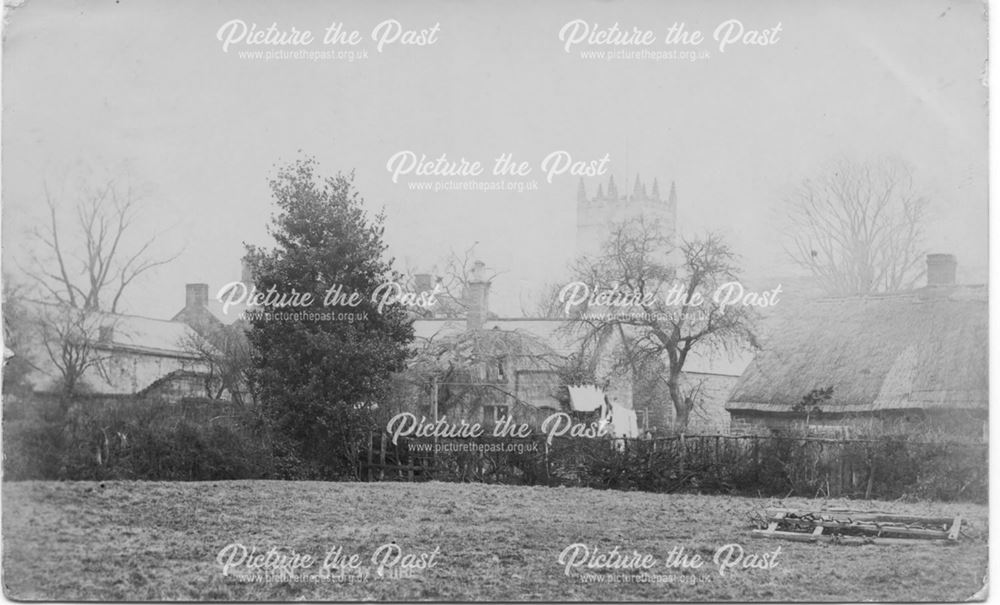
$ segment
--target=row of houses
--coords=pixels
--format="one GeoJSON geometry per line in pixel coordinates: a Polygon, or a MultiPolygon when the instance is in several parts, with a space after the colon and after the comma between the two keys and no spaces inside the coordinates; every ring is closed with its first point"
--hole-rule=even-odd
{"type": "MultiPolygon", "coordinates": [[[[763,320],[758,349],[712,356],[692,352],[684,367],[684,383],[697,386],[697,404],[686,429],[689,434],[768,433],[799,427],[818,432],[842,434],[875,426],[946,432],[954,436],[984,438],[988,411],[987,288],[955,284],[956,262],[951,255],[928,255],[927,286],[911,291],[871,297],[811,300],[777,309],[763,320]],[[816,392],[827,394],[806,407],[802,402],[816,392]]],[[[587,404],[575,401],[569,388],[577,379],[570,370],[581,360],[580,338],[569,319],[501,318],[490,311],[490,281],[483,276],[481,262],[465,287],[465,318],[424,316],[415,319],[414,367],[398,380],[391,404],[400,409],[472,422],[497,422],[509,417],[535,426],[554,411],[587,415],[587,404]]],[[[221,330],[240,335],[245,327],[220,311],[206,284],[188,284],[183,307],[169,320],[107,314],[100,316],[96,346],[107,362],[84,373],[82,383],[89,392],[114,396],[156,397],[169,402],[195,397],[229,397],[207,355],[221,330]]],[[[677,431],[674,412],[662,388],[629,372],[615,371],[611,353],[591,359],[588,376],[598,377],[607,407],[633,419],[628,436],[657,436],[677,431]]],[[[28,383],[39,393],[58,388],[58,373],[37,342],[13,353],[32,357],[28,383]]]]}
{"type": "MultiPolygon", "coordinates": [[[[926,285],[910,291],[864,297],[801,299],[762,318],[758,349],[706,355],[694,350],[684,365],[684,382],[697,386],[698,401],[685,430],[692,434],[768,434],[798,430],[827,435],[860,435],[899,431],[966,439],[986,439],[988,415],[988,320],[987,287],[956,284],[957,262],[951,254],[932,254],[927,256],[926,285]],[[825,396],[806,405],[811,394],[826,392],[825,396]]],[[[517,356],[495,355],[491,360],[501,366],[492,374],[503,386],[480,398],[480,409],[465,407],[459,415],[472,420],[489,421],[502,414],[533,418],[519,409],[574,411],[573,401],[567,400],[565,373],[540,361],[537,350],[517,356]]],[[[472,281],[467,321],[422,319],[415,322],[418,344],[464,333],[522,334],[547,345],[555,358],[565,360],[578,353],[578,336],[569,320],[494,317],[488,310],[489,282],[472,281]]],[[[639,375],[609,373],[607,358],[596,373],[613,376],[605,386],[609,403],[634,411],[639,435],[654,436],[676,432],[675,415],[665,389],[639,375]]]]}
{"type": "MultiPolygon", "coordinates": [[[[426,317],[415,320],[415,346],[419,352],[442,342],[446,348],[466,340],[466,359],[475,361],[438,383],[439,416],[481,422],[492,422],[511,415],[517,422],[535,423],[555,411],[580,412],[568,389],[582,379],[571,371],[584,360],[590,364],[584,373],[587,381],[596,381],[605,394],[607,406],[635,416],[635,436],[663,434],[675,429],[673,409],[668,402],[665,388],[614,365],[617,342],[604,343],[599,351],[584,350],[579,325],[570,319],[500,317],[490,311],[489,304],[491,283],[483,277],[482,263],[477,263],[466,289],[466,311],[464,319],[426,317]],[[441,388],[447,388],[449,381],[465,386],[471,381],[489,383],[489,389],[458,389],[464,397],[461,407],[452,410],[448,397],[441,397],[441,388]]],[[[752,358],[750,351],[732,355],[706,356],[695,350],[686,360],[684,378],[687,383],[696,384],[702,400],[689,422],[688,430],[694,432],[726,433],[729,421],[724,407],[725,399],[752,358]]],[[[430,394],[423,388],[426,402],[421,409],[430,412],[430,394]]],[[[419,401],[419,396],[411,392],[409,399],[419,401]]]]}

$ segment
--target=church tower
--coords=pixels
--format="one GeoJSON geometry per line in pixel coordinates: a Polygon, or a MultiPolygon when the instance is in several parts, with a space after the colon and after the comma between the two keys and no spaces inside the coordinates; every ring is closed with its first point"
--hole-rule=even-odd
{"type": "Polygon", "coordinates": [[[666,200],[662,198],[658,181],[654,179],[650,189],[637,174],[631,193],[620,193],[612,175],[607,184],[606,193],[603,185],[599,184],[595,196],[589,198],[582,177],[579,183],[577,195],[577,217],[576,256],[599,254],[615,226],[642,215],[647,221],[657,221],[671,242],[675,240],[676,228],[677,197],[675,185],[672,181],[666,200]]]}

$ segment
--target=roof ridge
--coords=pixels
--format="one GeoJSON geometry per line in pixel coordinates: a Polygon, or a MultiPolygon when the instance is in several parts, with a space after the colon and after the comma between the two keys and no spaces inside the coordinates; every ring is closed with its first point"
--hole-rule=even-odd
{"type": "MultiPolygon", "coordinates": [[[[126,313],[114,312],[98,309],[93,311],[103,316],[111,316],[127,318],[134,318],[179,325],[188,326],[185,322],[169,319],[156,318],[132,313],[126,313]]],[[[62,305],[55,303],[33,299],[23,299],[28,302],[49,307],[57,307],[65,306],[71,309],[84,310],[68,305],[62,305]]]]}

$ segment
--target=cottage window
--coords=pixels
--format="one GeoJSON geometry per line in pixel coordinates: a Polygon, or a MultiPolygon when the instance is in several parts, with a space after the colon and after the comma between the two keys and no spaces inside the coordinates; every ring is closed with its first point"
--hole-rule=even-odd
{"type": "Polygon", "coordinates": [[[641,426],[643,431],[648,431],[650,428],[650,411],[647,407],[640,410],[636,410],[637,416],[642,417],[641,426]]]}

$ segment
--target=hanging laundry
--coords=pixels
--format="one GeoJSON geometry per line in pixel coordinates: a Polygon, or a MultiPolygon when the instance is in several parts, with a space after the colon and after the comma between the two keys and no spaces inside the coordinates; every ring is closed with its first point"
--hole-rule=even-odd
{"type": "Polygon", "coordinates": [[[620,437],[633,438],[638,437],[639,433],[636,413],[633,409],[626,408],[615,403],[611,403],[611,432],[614,437],[620,437]]]}
{"type": "Polygon", "coordinates": [[[582,412],[591,412],[600,408],[603,404],[605,399],[603,391],[595,385],[582,385],[580,386],[569,386],[570,400],[571,407],[573,411],[582,412]]]}

